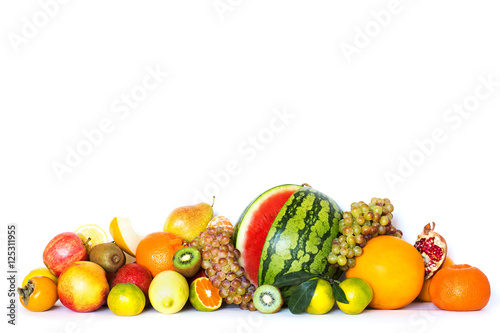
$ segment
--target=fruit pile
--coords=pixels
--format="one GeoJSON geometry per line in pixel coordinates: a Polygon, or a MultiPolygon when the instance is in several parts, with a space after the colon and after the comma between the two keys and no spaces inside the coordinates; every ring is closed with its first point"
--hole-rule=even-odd
{"type": "Polygon", "coordinates": [[[43,252],[43,261],[46,267],[33,270],[27,275],[18,291],[21,304],[30,311],[47,311],[57,302],[76,312],[94,311],[106,304],[110,311],[119,316],[136,316],[149,306],[162,313],[169,314],[181,311],[188,302],[198,311],[213,311],[225,306],[237,305],[241,309],[266,313],[277,313],[285,304],[293,314],[304,312],[320,315],[330,312],[335,304],[346,314],[359,314],[367,307],[374,309],[398,309],[416,300],[434,303],[439,309],[459,311],[480,310],[487,305],[491,293],[488,279],[479,269],[466,265],[455,265],[447,255],[447,242],[435,230],[435,223],[427,224],[414,245],[402,240],[403,233],[394,224],[394,207],[389,199],[373,198],[368,205],[362,201],[351,204],[350,211],[343,212],[333,199],[307,185],[286,184],[274,187],[260,195],[248,205],[234,226],[225,216],[215,215],[212,206],[206,203],[176,208],[167,217],[162,230],[143,236],[135,233],[129,219],[115,217],[108,227],[113,240],[109,243],[107,233],[97,225],[86,225],[73,232],[64,232],[51,239],[43,252]]]}

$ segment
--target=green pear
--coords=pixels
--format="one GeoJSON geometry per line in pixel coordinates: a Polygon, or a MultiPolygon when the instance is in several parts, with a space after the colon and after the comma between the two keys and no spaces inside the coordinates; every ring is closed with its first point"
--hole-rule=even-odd
{"type": "Polygon", "coordinates": [[[190,242],[203,231],[206,229],[208,224],[213,216],[213,210],[212,206],[206,203],[199,203],[195,205],[184,206],[174,209],[167,218],[164,225],[163,230],[177,235],[183,238],[185,241],[190,242]]]}

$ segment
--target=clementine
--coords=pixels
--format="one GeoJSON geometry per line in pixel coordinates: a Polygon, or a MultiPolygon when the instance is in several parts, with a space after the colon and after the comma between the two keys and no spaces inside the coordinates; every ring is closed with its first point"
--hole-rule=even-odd
{"type": "MultiPolygon", "coordinates": [[[[431,302],[431,300],[429,294],[429,287],[433,277],[430,278],[424,281],[424,282],[421,290],[419,295],[417,296],[418,300],[422,301],[423,302],[431,302]]],[[[453,260],[448,256],[447,256],[441,268],[439,269],[442,269],[446,267],[448,267],[454,264],[453,260]]]]}
{"type": "Polygon", "coordinates": [[[459,311],[471,311],[480,310],[486,306],[489,301],[491,293],[490,285],[487,277],[482,271],[475,267],[465,264],[454,265],[441,269],[435,274],[429,287],[429,294],[432,302],[439,308],[444,310],[459,311]]]}
{"type": "Polygon", "coordinates": [[[181,237],[169,232],[160,231],[152,233],[144,237],[138,244],[136,252],[136,263],[145,267],[152,273],[153,277],[162,271],[173,270],[174,268],[172,261],[173,256],[177,250],[185,246],[184,241],[181,237]]]}
{"type": "Polygon", "coordinates": [[[379,236],[370,240],[364,248],[361,256],[356,258],[356,266],[348,269],[345,274],[346,278],[357,277],[362,279],[369,283],[373,291],[373,298],[369,306],[378,309],[397,309],[407,305],[413,301],[419,293],[422,287],[424,279],[425,269],[423,260],[420,254],[413,245],[399,238],[392,236],[379,236]]]}

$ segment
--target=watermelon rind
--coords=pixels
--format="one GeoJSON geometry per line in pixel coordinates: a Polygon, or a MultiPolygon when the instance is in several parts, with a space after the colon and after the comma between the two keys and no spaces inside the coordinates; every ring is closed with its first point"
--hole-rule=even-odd
{"type": "MultiPolygon", "coordinates": [[[[296,191],[286,202],[275,219],[268,233],[262,252],[259,268],[259,285],[272,284],[280,277],[288,273],[299,271],[305,271],[313,273],[321,273],[332,277],[336,269],[327,262],[327,257],[331,250],[332,240],[338,236],[338,225],[343,213],[335,201],[326,195],[310,187],[304,186],[296,191]]],[[[283,298],[288,299],[291,292],[291,288],[282,288],[283,298]]]]}

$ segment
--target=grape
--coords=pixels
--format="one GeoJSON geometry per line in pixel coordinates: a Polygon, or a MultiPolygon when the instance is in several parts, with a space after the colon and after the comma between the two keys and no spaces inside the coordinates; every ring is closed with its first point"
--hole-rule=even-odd
{"type": "Polygon", "coordinates": [[[337,263],[341,266],[342,266],[346,265],[347,261],[347,257],[346,259],[345,255],[340,255],[337,259],[337,263]]]}
{"type": "Polygon", "coordinates": [[[336,244],[332,245],[332,250],[331,252],[336,255],[340,253],[340,249],[341,249],[340,245],[336,244]]]}

